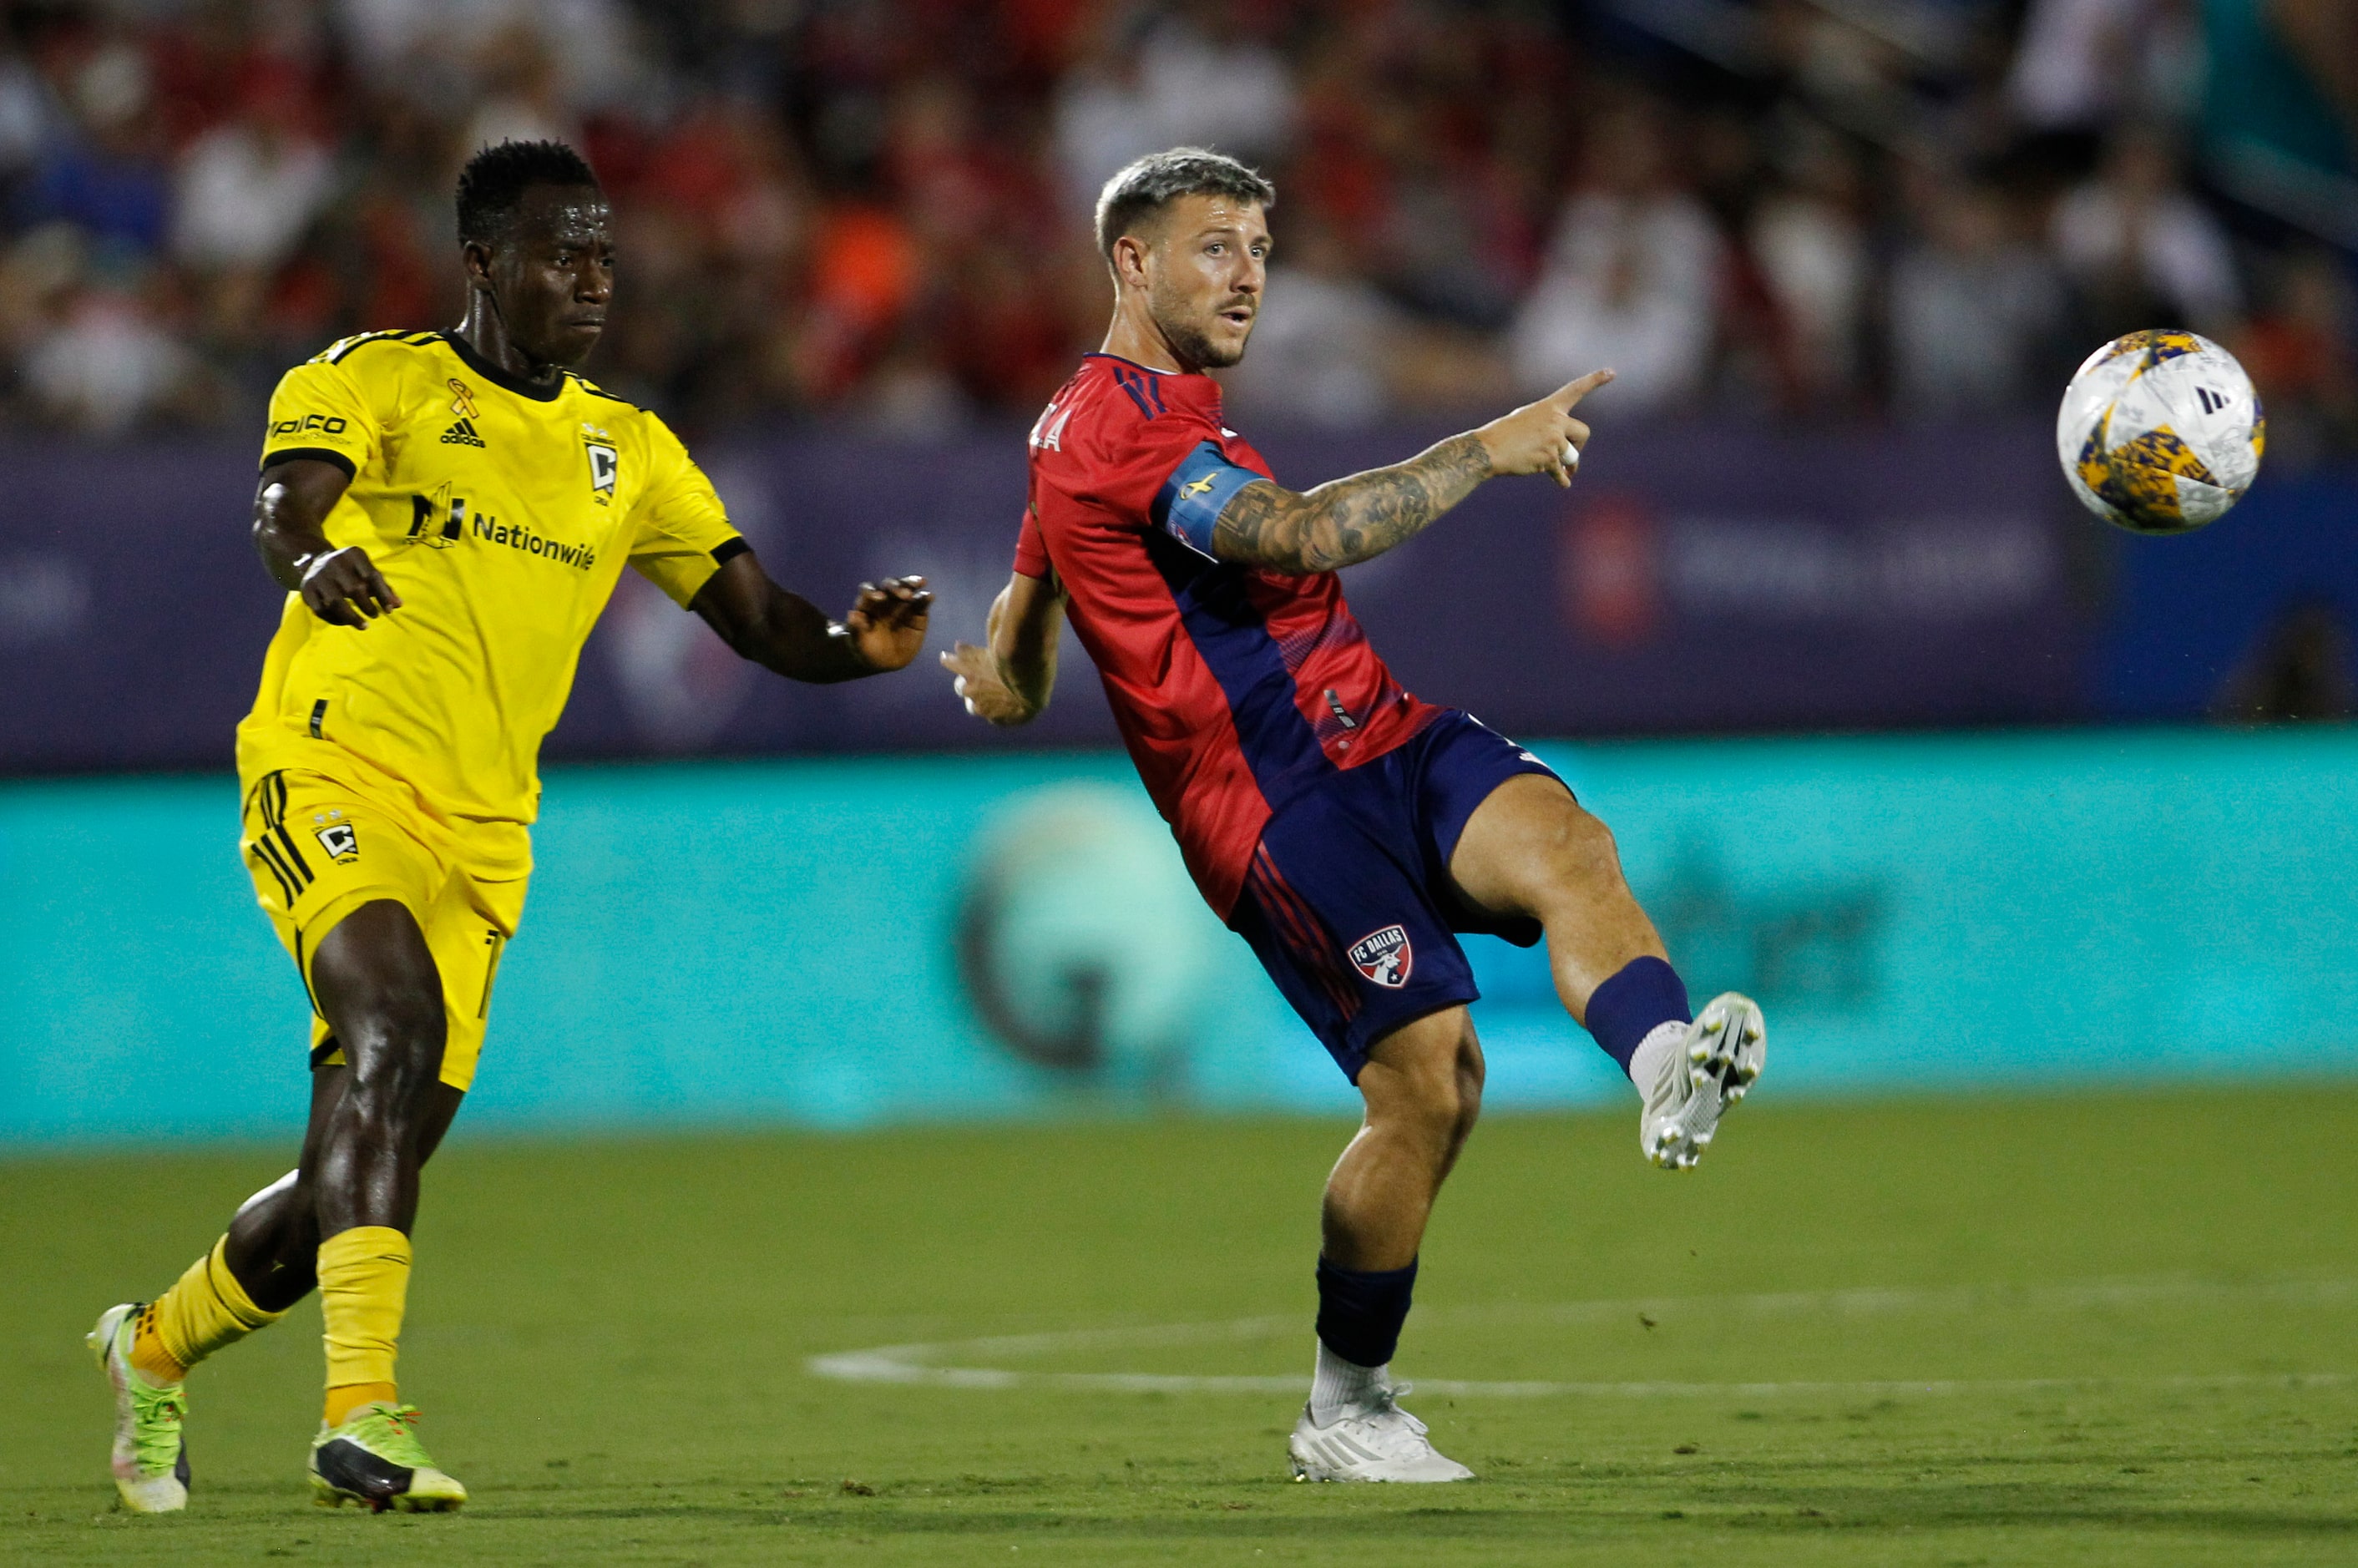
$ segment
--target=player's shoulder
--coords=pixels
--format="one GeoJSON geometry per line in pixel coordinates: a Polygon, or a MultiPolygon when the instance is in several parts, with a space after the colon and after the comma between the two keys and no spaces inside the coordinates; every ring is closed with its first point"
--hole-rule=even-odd
{"type": "Polygon", "coordinates": [[[1084,462],[1119,463],[1139,451],[1202,436],[1207,427],[1217,428],[1217,388],[1207,377],[1163,373],[1108,353],[1091,353],[1044,410],[1033,432],[1032,446],[1036,457],[1059,452],[1084,462]]]}
{"type": "Polygon", "coordinates": [[[1112,354],[1100,352],[1087,355],[1076,378],[1089,376],[1103,392],[1102,405],[1117,418],[1137,426],[1155,425],[1167,420],[1185,424],[1217,423],[1219,397],[1218,385],[1204,374],[1161,371],[1112,354]]]}
{"type": "Polygon", "coordinates": [[[391,363],[395,353],[406,359],[435,349],[444,335],[438,331],[390,330],[358,333],[336,340],[306,363],[337,365],[353,373],[391,363]]]}
{"type": "Polygon", "coordinates": [[[589,399],[617,406],[617,417],[627,416],[659,421],[653,412],[607,390],[578,373],[568,371],[563,373],[570,388],[589,399]]]}
{"type": "Polygon", "coordinates": [[[565,372],[567,389],[577,395],[587,409],[583,418],[616,435],[678,444],[678,438],[656,412],[608,391],[578,373],[565,372]]]}

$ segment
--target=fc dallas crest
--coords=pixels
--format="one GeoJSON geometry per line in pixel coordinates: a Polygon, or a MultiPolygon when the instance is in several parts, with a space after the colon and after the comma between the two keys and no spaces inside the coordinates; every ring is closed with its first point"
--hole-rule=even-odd
{"type": "Polygon", "coordinates": [[[1401,925],[1391,925],[1362,937],[1349,947],[1347,957],[1365,979],[1387,988],[1398,989],[1407,981],[1412,967],[1412,949],[1409,937],[1401,925]]]}

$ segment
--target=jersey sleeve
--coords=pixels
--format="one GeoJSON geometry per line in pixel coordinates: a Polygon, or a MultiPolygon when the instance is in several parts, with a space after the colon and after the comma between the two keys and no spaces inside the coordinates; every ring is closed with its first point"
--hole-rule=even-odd
{"type": "Polygon", "coordinates": [[[1039,524],[1036,511],[1027,506],[1017,544],[1013,566],[1014,573],[1030,578],[1044,579],[1052,576],[1053,567],[1039,524]]]}
{"type": "Polygon", "coordinates": [[[1138,526],[1163,531],[1209,556],[1213,529],[1220,512],[1238,489],[1267,476],[1230,460],[1222,449],[1216,426],[1174,409],[1152,419],[1128,420],[1103,434],[1102,461],[1092,464],[1085,481],[1087,499],[1138,526]]]}
{"type": "Polygon", "coordinates": [[[290,369],[280,381],[270,403],[268,429],[260,466],[297,459],[331,462],[352,479],[379,455],[381,429],[360,379],[349,367],[322,356],[290,369]]]}
{"type": "Polygon", "coordinates": [[[689,457],[683,444],[660,420],[650,415],[649,460],[653,469],[635,505],[629,565],[685,608],[722,564],[750,547],[730,522],[723,505],[706,475],[689,457]]]}

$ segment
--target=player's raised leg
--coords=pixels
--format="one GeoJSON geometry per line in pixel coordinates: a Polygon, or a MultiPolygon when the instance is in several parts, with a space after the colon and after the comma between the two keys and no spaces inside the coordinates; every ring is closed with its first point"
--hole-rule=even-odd
{"type": "Polygon", "coordinates": [[[1482,1054],[1464,1006],[1428,1014],[1375,1042],[1357,1080],[1366,1105],[1365,1123],[1332,1172],[1324,1195],[1317,1360],[1312,1393],[1288,1446],[1296,1479],[1328,1481],[1442,1482],[1471,1478],[1472,1471],[1433,1450],[1423,1422],[1401,1409],[1388,1368],[1412,1303],[1417,1255],[1433,1205],[1478,1116],[1483,1079],[1482,1054]]]}
{"type": "Polygon", "coordinates": [[[424,1509],[455,1508],[466,1494],[426,1458],[397,1400],[392,1368],[406,1291],[419,1169],[438,1145],[464,1096],[438,1079],[447,1027],[439,977],[413,915],[397,901],[364,903],[320,939],[309,978],[348,1063],[317,1069],[301,1164],[242,1205],[225,1235],[153,1304],[130,1303],[107,1312],[88,1339],[115,1390],[114,1475],[126,1508],[147,1513],[184,1508],[189,1475],[183,1430],[189,1368],[280,1316],[323,1281],[329,1368],[326,1419],[310,1463],[322,1499],[424,1509]]]}
{"type": "Polygon", "coordinates": [[[1641,1096],[1641,1149],[1651,1162],[1669,1168],[1690,1169],[1713,1140],[1720,1119],[1757,1080],[1765,1060],[1765,1025],[1758,1004],[1733,991],[1714,999],[1697,1017],[1690,1012],[1685,986],[1671,968],[1658,933],[1626,884],[1610,831],[1551,775],[1528,772],[1507,779],[1472,813],[1451,855],[1449,870],[1464,894],[1493,914],[1535,917],[1543,928],[1554,982],[1563,1003],[1629,1076],[1641,1096]]]}
{"type": "MultiPolygon", "coordinates": [[[[187,1408],[186,1376],[196,1364],[279,1318],[313,1287],[318,1235],[311,1196],[298,1167],[248,1198],[237,1210],[228,1231],[155,1302],[124,1303],[107,1310],[85,1340],[114,1389],[115,1412],[112,1467],[124,1507],[135,1512],[173,1512],[186,1507],[190,1472],[183,1429],[187,1408]]],[[[330,1078],[340,1094],[343,1068],[324,1069],[316,1078],[304,1159],[308,1166],[323,1119],[322,1092],[330,1078]]]]}
{"type": "MultiPolygon", "coordinates": [[[[187,1409],[186,1376],[196,1364],[278,1319],[311,1288],[313,1269],[308,1258],[299,1261],[299,1290],[257,1268],[254,1239],[284,1232],[292,1219],[307,1229],[316,1252],[317,1226],[308,1207],[295,1215],[299,1170],[280,1178],[240,1205],[228,1231],[154,1303],[129,1303],[107,1309],[85,1341],[108,1378],[115,1397],[112,1468],[124,1506],[135,1512],[169,1512],[185,1508],[191,1474],[183,1429],[187,1409]]],[[[306,1160],[321,1122],[319,1086],[315,1085],[306,1160]]]]}

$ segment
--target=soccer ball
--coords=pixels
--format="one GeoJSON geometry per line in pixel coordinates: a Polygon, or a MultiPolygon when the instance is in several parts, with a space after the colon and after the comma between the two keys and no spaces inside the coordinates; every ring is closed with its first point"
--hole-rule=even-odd
{"type": "Polygon", "coordinates": [[[2187,533],[2218,519],[2238,501],[2256,477],[2263,451],[2265,423],[2257,397],[2242,366],[2221,346],[2190,331],[2144,330],[2120,337],[2091,355],[2074,374],[2065,393],[2056,427],[2059,455],[2068,481],[2083,504],[2109,523],[2140,535],[2187,533]]]}

